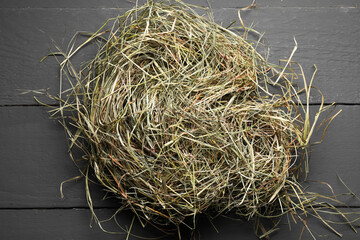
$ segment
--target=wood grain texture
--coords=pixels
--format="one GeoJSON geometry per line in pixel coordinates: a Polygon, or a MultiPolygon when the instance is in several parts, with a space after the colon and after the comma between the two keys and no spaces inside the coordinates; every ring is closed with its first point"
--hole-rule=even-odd
{"type": "MultiPolygon", "coordinates": [[[[48,115],[45,108],[39,107],[2,107],[0,110],[0,130],[1,134],[0,143],[0,149],[2,164],[0,171],[0,208],[7,207],[13,208],[32,207],[79,207],[87,206],[85,195],[84,181],[76,181],[64,186],[65,199],[61,199],[59,190],[61,182],[79,175],[79,171],[69,157],[67,143],[65,133],[60,124],[55,121],[49,120],[48,115]]],[[[90,185],[94,188],[93,195],[97,206],[109,205],[110,201],[99,201],[105,194],[95,185],[90,185]]]]}
{"type": "MultiPolygon", "coordinates": [[[[48,59],[42,63],[38,61],[54,47],[54,41],[61,49],[66,49],[67,44],[76,31],[93,31],[98,29],[107,18],[113,17],[134,5],[130,0],[0,0],[0,150],[1,156],[0,179],[0,239],[15,239],[126,239],[126,235],[110,235],[105,233],[95,224],[89,228],[91,216],[86,202],[84,179],[66,183],[63,187],[65,198],[61,199],[59,189],[61,182],[80,174],[69,158],[65,133],[59,123],[48,118],[47,108],[39,107],[31,94],[19,95],[18,89],[39,89],[50,88],[49,93],[56,94],[59,90],[59,69],[55,59],[48,59]]],[[[349,192],[338,179],[337,174],[359,197],[360,137],[360,49],[358,44],[360,37],[360,19],[359,0],[257,0],[257,8],[240,12],[246,25],[253,25],[256,30],[264,32],[267,43],[271,48],[270,59],[273,63],[289,56],[294,45],[294,35],[300,47],[293,58],[302,64],[309,80],[315,63],[319,70],[314,84],[324,92],[326,102],[338,102],[343,111],[332,123],[322,144],[313,147],[310,167],[309,182],[303,183],[307,190],[327,195],[333,194],[327,184],[338,194],[349,192]]],[[[222,218],[216,219],[214,224],[220,233],[216,232],[206,219],[199,217],[197,239],[232,239],[255,240],[251,224],[222,218]]],[[[208,6],[208,2],[213,9],[216,22],[225,26],[237,18],[238,9],[248,5],[253,1],[225,0],[185,0],[190,3],[208,6]]],[[[101,200],[106,195],[99,185],[91,184],[92,194],[96,212],[101,219],[108,219],[120,204],[114,199],[101,200]]],[[[292,226],[292,232],[285,223],[280,226],[281,230],[273,235],[272,240],[299,239],[302,227],[300,223],[292,226]]],[[[308,222],[317,239],[335,240],[339,238],[322,224],[311,217],[308,222]]],[[[75,66],[92,57],[97,48],[90,44],[74,58],[75,66]]],[[[144,229],[135,223],[132,233],[145,237],[159,237],[160,233],[150,228],[144,229]]],[[[344,225],[333,227],[342,234],[345,240],[360,239],[349,227],[344,225]]],[[[350,195],[339,197],[352,208],[346,210],[360,213],[360,202],[350,195]]],[[[128,229],[132,220],[132,212],[122,212],[116,218],[121,225],[128,229]]],[[[115,223],[111,221],[103,225],[108,231],[120,231],[115,223]]],[[[315,95],[310,99],[313,104],[320,103],[320,96],[315,95]]],[[[302,239],[313,239],[306,230],[302,239]]],[[[189,231],[185,231],[182,239],[190,239],[189,231]]],[[[164,240],[177,239],[176,236],[167,236],[164,240]]],[[[319,131],[313,140],[320,139],[321,135],[319,131]]],[[[47,99],[39,97],[46,102],[53,103],[47,99]]],[[[139,0],[140,5],[146,0],[139,0]]]]}
{"type": "MultiPolygon", "coordinates": [[[[33,209],[31,210],[0,210],[0,221],[2,225],[0,229],[0,239],[29,239],[29,235],[33,239],[51,239],[58,240],[62,239],[71,240],[85,239],[89,240],[108,239],[126,239],[126,234],[110,234],[102,232],[100,228],[94,223],[92,228],[89,227],[90,221],[90,211],[85,209],[33,209]]],[[[206,218],[200,218],[198,222],[198,227],[196,233],[197,239],[216,240],[231,240],[235,239],[248,240],[256,240],[251,223],[238,221],[223,218],[219,218],[214,221],[214,226],[218,229],[218,233],[206,218]]],[[[272,240],[298,240],[303,227],[301,223],[291,225],[291,231],[285,222],[280,225],[280,230],[272,235],[272,240]]],[[[309,217],[308,222],[314,235],[319,240],[338,240],[340,238],[315,219],[309,217]]],[[[163,237],[163,235],[147,226],[144,230],[136,221],[132,229],[132,234],[144,237],[163,237]]],[[[349,240],[358,239],[358,234],[355,234],[347,225],[333,225],[334,228],[343,235],[343,240],[349,240]]],[[[128,229],[132,220],[132,216],[129,212],[117,215],[117,220],[121,226],[128,229]]],[[[115,209],[100,209],[95,211],[101,220],[111,217],[115,209]]],[[[114,220],[103,224],[104,228],[109,231],[115,231],[119,232],[119,228],[114,224],[114,220]]],[[[167,240],[171,240],[178,239],[176,235],[170,235],[160,239],[167,240]]],[[[312,239],[311,235],[305,230],[302,239],[312,239]]],[[[190,239],[190,235],[189,231],[185,231],[182,236],[182,239],[190,239]]],[[[129,239],[139,239],[130,235],[129,239]]],[[[359,209],[352,209],[351,210],[356,211],[359,209]]],[[[340,219],[332,218],[337,221],[340,219]]]]}
{"type": "MultiPolygon", "coordinates": [[[[249,25],[254,22],[256,28],[261,32],[266,31],[266,39],[271,48],[270,61],[276,62],[289,56],[294,45],[293,36],[297,39],[299,48],[293,59],[300,62],[303,66],[308,78],[312,75],[313,63],[318,66],[319,70],[314,84],[322,90],[327,102],[354,103],[360,103],[360,71],[358,67],[360,63],[360,51],[356,39],[360,39],[360,12],[358,8],[259,8],[254,10],[245,11],[242,15],[245,22],[249,25]]],[[[54,48],[50,38],[54,40],[59,47],[65,50],[68,43],[76,31],[96,31],[107,18],[118,15],[119,10],[114,9],[29,9],[0,9],[0,49],[1,53],[0,66],[0,105],[18,105],[35,103],[31,95],[19,95],[17,89],[37,89],[50,88],[50,93],[55,94],[59,91],[58,68],[56,59],[49,59],[40,64],[40,59],[54,48]]],[[[237,9],[219,9],[214,11],[216,21],[226,26],[233,19],[237,19],[237,9]]],[[[82,61],[89,60],[96,50],[95,46],[90,46],[79,53],[74,60],[75,66],[79,66],[82,61]]],[[[310,100],[314,103],[321,102],[318,94],[310,100]]]]}
{"type": "MultiPolygon", "coordinates": [[[[39,107],[1,107],[0,112],[0,151],[2,155],[2,166],[0,170],[0,208],[32,208],[71,207],[87,207],[85,196],[85,185],[83,179],[65,184],[64,189],[65,199],[61,199],[59,189],[61,182],[79,175],[78,170],[68,156],[66,137],[61,125],[49,119],[45,108],[39,107]]],[[[322,145],[314,146],[311,160],[309,180],[328,182],[336,193],[344,193],[348,191],[337,177],[337,173],[356,194],[360,195],[360,176],[358,172],[360,165],[359,157],[360,153],[360,129],[359,124],[360,106],[342,106],[343,112],[334,121],[328,130],[326,138],[322,145]]],[[[94,205],[98,207],[111,206],[119,206],[115,200],[101,200],[105,193],[97,186],[92,184],[94,205]]],[[[326,185],[316,182],[310,182],[304,186],[311,186],[310,190],[331,196],[331,191],[326,185]]],[[[347,196],[341,199],[351,206],[360,206],[360,202],[352,197],[347,196]]],[[[314,141],[319,140],[322,132],[317,132],[314,137],[314,141]]],[[[316,105],[311,110],[315,111],[316,105]]]]}
{"type": "MultiPolygon", "coordinates": [[[[101,0],[103,1],[91,0],[84,1],[76,0],[34,0],[30,1],[24,0],[2,0],[0,4],[0,8],[122,8],[133,7],[135,0],[101,0]]],[[[258,7],[330,7],[357,7],[360,3],[356,0],[319,0],[315,1],[311,0],[270,0],[272,1],[264,0],[256,0],[258,7]]],[[[209,6],[208,2],[212,8],[241,8],[250,5],[252,1],[250,0],[243,1],[235,0],[217,1],[219,0],[183,0],[185,2],[202,6],[209,6]]],[[[147,1],[145,0],[138,0],[139,5],[147,1]]]]}

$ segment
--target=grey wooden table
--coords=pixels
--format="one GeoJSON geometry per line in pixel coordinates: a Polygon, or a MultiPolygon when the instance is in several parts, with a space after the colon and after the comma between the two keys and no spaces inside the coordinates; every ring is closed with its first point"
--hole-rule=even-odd
{"type": "MultiPolygon", "coordinates": [[[[52,38],[60,47],[65,47],[73,34],[79,30],[94,31],[107,19],[134,5],[126,0],[62,0],[38,0],[34,1],[16,0],[1,0],[0,5],[0,176],[0,239],[125,239],[126,235],[104,233],[95,223],[90,229],[90,214],[85,197],[84,180],[75,181],[64,185],[65,199],[60,197],[59,187],[61,182],[79,174],[68,156],[66,138],[61,126],[55,121],[48,119],[47,109],[36,103],[31,95],[19,95],[16,89],[36,89],[49,88],[51,93],[59,91],[58,66],[53,58],[42,63],[38,61],[53,47],[52,38]]],[[[246,24],[253,24],[258,31],[263,32],[271,49],[271,60],[288,57],[293,49],[295,35],[299,45],[294,59],[302,64],[308,77],[312,74],[313,69],[312,64],[316,64],[319,70],[314,84],[323,91],[327,105],[337,101],[337,108],[344,111],[333,122],[323,143],[313,148],[311,167],[309,190],[331,195],[330,189],[317,181],[322,181],[330,184],[336,193],[348,192],[337,177],[338,174],[355,193],[360,195],[360,120],[360,49],[359,45],[360,33],[360,13],[358,0],[267,0],[258,0],[256,9],[244,11],[242,15],[246,24]]],[[[251,224],[220,218],[213,223],[220,233],[216,232],[206,219],[200,219],[198,233],[201,239],[255,239],[251,224]]],[[[237,10],[250,4],[250,1],[230,0],[209,0],[214,12],[215,20],[219,23],[225,25],[237,18],[237,10]]],[[[95,211],[101,219],[109,218],[116,209],[116,200],[101,200],[104,193],[98,186],[92,184],[95,211]]],[[[273,235],[273,239],[298,239],[303,226],[299,223],[291,225],[291,231],[286,224],[280,226],[280,231],[273,235]]],[[[338,237],[316,220],[309,218],[311,228],[317,239],[338,239],[338,237]]],[[[355,233],[347,226],[333,226],[343,234],[343,239],[360,239],[360,235],[355,233]]],[[[147,237],[161,236],[150,228],[135,226],[132,233],[147,237]]],[[[133,216],[129,212],[118,214],[117,220],[124,228],[129,227],[133,216]]],[[[349,211],[360,212],[360,202],[348,195],[342,199],[350,206],[349,211]]],[[[316,110],[321,98],[315,94],[311,99],[312,108],[316,110]]],[[[103,225],[110,231],[119,231],[113,220],[103,225]]],[[[78,56],[79,61],[92,54],[91,49],[78,56]]],[[[208,1],[202,0],[186,1],[206,6],[208,1]]],[[[305,231],[303,239],[311,239],[310,235],[305,231]]],[[[316,133],[315,138],[319,139],[321,133],[316,133]]],[[[175,235],[164,239],[176,239],[175,235]]],[[[131,235],[129,239],[137,239],[131,235]]]]}

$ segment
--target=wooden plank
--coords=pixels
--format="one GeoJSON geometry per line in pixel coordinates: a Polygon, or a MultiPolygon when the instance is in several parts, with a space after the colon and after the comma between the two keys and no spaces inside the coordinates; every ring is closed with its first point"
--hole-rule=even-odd
{"type": "MultiPolygon", "coordinates": [[[[0,169],[0,207],[20,208],[23,207],[66,207],[87,206],[85,195],[85,190],[84,181],[77,181],[73,182],[69,185],[64,185],[64,190],[65,198],[61,199],[59,190],[61,182],[79,175],[79,172],[69,157],[67,150],[68,149],[65,134],[62,127],[56,121],[48,119],[48,115],[45,108],[39,107],[2,107],[0,110],[0,130],[1,134],[0,143],[0,150],[3,165],[0,169]]],[[[93,196],[97,206],[108,206],[111,202],[106,202],[99,200],[104,196],[104,192],[92,184],[95,189],[93,196]]]]}
{"type": "MultiPolygon", "coordinates": [[[[0,169],[0,208],[26,208],[77,207],[86,207],[85,192],[85,185],[83,179],[65,184],[64,189],[65,199],[60,198],[59,186],[62,181],[69,179],[78,175],[78,171],[68,156],[66,138],[61,126],[54,121],[49,120],[46,109],[42,107],[1,107],[0,112],[0,151],[2,158],[2,165],[0,169]]],[[[348,192],[336,175],[337,173],[353,191],[360,196],[360,176],[358,172],[360,165],[358,158],[360,154],[359,124],[360,106],[341,106],[343,112],[334,121],[328,130],[325,141],[320,145],[313,148],[309,179],[316,181],[321,181],[329,183],[337,194],[348,192]]],[[[108,206],[118,206],[115,200],[101,201],[105,193],[98,187],[91,184],[94,205],[99,207],[108,206]]],[[[311,186],[310,190],[331,196],[331,191],[326,185],[316,182],[311,182],[305,186],[311,186]]],[[[353,197],[347,195],[343,200],[350,206],[360,206],[360,202],[353,197]]],[[[321,135],[319,131],[314,136],[314,140],[319,139],[321,135]]],[[[311,108],[315,111],[316,105],[311,108]]]]}
{"type": "MultiPolygon", "coordinates": [[[[360,60],[360,49],[354,39],[360,39],[360,10],[356,8],[260,8],[243,12],[242,16],[246,24],[255,23],[255,28],[261,32],[266,31],[267,42],[271,45],[272,61],[276,61],[280,58],[285,58],[289,56],[294,45],[293,37],[296,36],[300,48],[293,58],[304,65],[306,75],[310,78],[312,71],[312,64],[316,64],[319,68],[315,85],[323,91],[327,102],[360,103],[360,71],[358,67],[360,60]]],[[[47,60],[43,63],[39,62],[42,57],[48,53],[50,48],[54,49],[53,44],[50,39],[54,39],[57,45],[64,49],[71,38],[76,31],[95,31],[107,18],[118,15],[119,10],[115,9],[0,9],[0,28],[3,34],[0,35],[0,49],[1,53],[0,66],[0,105],[12,105],[31,104],[35,103],[31,95],[19,95],[17,89],[37,89],[50,88],[51,93],[56,94],[59,88],[58,67],[54,59],[47,60]]],[[[214,11],[216,21],[226,26],[232,20],[237,18],[237,9],[220,9],[214,11]]],[[[83,61],[88,60],[96,51],[95,46],[90,46],[78,54],[74,61],[76,65],[83,61]]],[[[320,101],[320,96],[314,96],[311,101],[315,103],[320,101]]]]}
{"type": "MultiPolygon", "coordinates": [[[[0,4],[0,8],[124,8],[133,7],[135,0],[106,0],[98,1],[94,0],[80,1],[65,0],[61,1],[53,0],[35,0],[31,1],[21,0],[3,0],[0,4]]],[[[270,1],[264,0],[256,0],[258,7],[357,7],[359,4],[357,0],[319,0],[315,1],[309,0],[304,0],[300,1],[296,0],[274,0],[270,1]]],[[[248,1],[228,0],[224,1],[208,0],[183,0],[185,2],[202,6],[208,6],[209,1],[211,8],[241,8],[251,4],[252,1],[248,1]]],[[[138,4],[143,4],[147,0],[138,0],[138,4]]]]}
{"type": "MultiPolygon", "coordinates": [[[[90,214],[89,210],[81,209],[75,209],[11,210],[0,210],[0,221],[2,225],[0,229],[0,239],[27,239],[30,235],[32,239],[55,239],[70,239],[86,240],[111,239],[126,239],[126,235],[104,233],[95,223],[92,229],[89,227],[90,219],[90,214]]],[[[247,222],[230,220],[225,218],[219,218],[214,221],[214,225],[220,232],[216,232],[213,226],[204,218],[200,218],[197,225],[196,239],[219,240],[231,240],[235,239],[250,240],[256,240],[251,224],[247,222]]],[[[287,239],[292,240],[299,239],[302,229],[301,223],[291,225],[291,231],[286,223],[280,225],[280,230],[273,234],[271,240],[278,240],[287,239]]],[[[313,218],[309,217],[308,224],[314,236],[318,239],[336,240],[340,238],[313,218]]],[[[169,240],[178,239],[177,235],[166,236],[148,227],[142,229],[136,220],[131,232],[142,237],[164,237],[160,239],[169,240]]],[[[334,228],[343,235],[343,239],[357,239],[358,235],[353,232],[348,226],[344,225],[341,226],[333,225],[334,228]]],[[[128,213],[120,213],[117,218],[120,225],[128,229],[132,219],[132,215],[128,213]]],[[[99,209],[95,210],[101,219],[109,218],[113,213],[115,209],[99,209]]],[[[103,224],[104,229],[111,231],[122,231],[114,224],[114,220],[103,224]]],[[[190,239],[190,234],[188,230],[184,229],[182,239],[190,239]]],[[[312,239],[311,235],[305,230],[301,239],[312,239]]],[[[139,239],[130,235],[129,239],[139,239]]],[[[356,211],[359,209],[352,209],[351,210],[356,211]]]]}
{"type": "MultiPolygon", "coordinates": [[[[126,239],[126,234],[108,234],[103,232],[96,224],[92,223],[94,227],[90,229],[91,218],[91,214],[89,210],[85,209],[50,209],[36,210],[29,209],[27,210],[0,210],[0,221],[3,225],[0,229],[0,239],[26,239],[29,235],[33,239],[62,239],[126,239]]],[[[132,219],[132,215],[123,212],[117,219],[121,225],[129,227],[132,219]]],[[[102,219],[109,218],[114,213],[114,209],[106,209],[104,210],[97,210],[97,212],[102,219]]],[[[108,224],[104,224],[105,228],[120,232],[121,230],[115,224],[113,220],[108,224]]],[[[136,233],[146,236],[152,235],[138,226],[135,227],[136,233]]]]}
{"type": "MultiPolygon", "coordinates": [[[[300,63],[304,69],[307,81],[309,81],[314,70],[313,65],[315,64],[319,68],[314,81],[314,85],[320,89],[324,95],[325,101],[329,103],[333,102],[348,103],[360,103],[360,68],[356,67],[360,64],[360,49],[356,42],[351,40],[360,38],[360,12],[358,8],[350,10],[340,8],[329,9],[325,8],[311,9],[306,8],[276,9],[268,9],[248,10],[243,12],[242,16],[246,25],[253,25],[256,30],[265,33],[265,39],[270,48],[270,54],[269,61],[277,63],[279,59],[287,59],[290,55],[295,45],[294,36],[298,44],[298,48],[292,60],[300,63]],[[354,27],[352,20],[358,22],[355,32],[348,30],[348,26],[354,27]],[[351,20],[352,16],[357,17],[351,20]]],[[[236,9],[226,9],[223,13],[221,9],[214,12],[215,19],[224,20],[223,25],[225,26],[230,22],[230,18],[225,18],[220,16],[233,16],[237,14],[236,9]]],[[[313,95],[310,102],[316,103],[320,103],[320,95],[313,95]]]]}
{"type": "MultiPolygon", "coordinates": [[[[35,102],[31,95],[20,95],[18,89],[39,89],[50,88],[50,92],[55,95],[59,90],[59,70],[57,62],[53,59],[40,63],[41,59],[51,51],[56,51],[52,40],[53,38],[59,48],[66,49],[68,42],[76,31],[96,31],[106,20],[106,19],[117,14],[117,10],[110,11],[92,10],[86,11],[78,9],[74,11],[62,10],[50,10],[44,9],[30,10],[2,9],[0,15],[1,31],[6,34],[0,34],[0,47],[1,57],[0,64],[1,68],[0,79],[0,105],[27,104],[34,104],[35,102]]],[[[77,56],[84,61],[89,58],[88,54],[94,54],[97,50],[91,47],[77,56]]],[[[79,60],[76,65],[81,64],[79,60]]]]}
{"type": "MultiPolygon", "coordinates": [[[[331,195],[331,190],[325,185],[319,182],[321,181],[328,184],[332,187],[336,194],[345,193],[349,192],[344,186],[337,176],[339,176],[350,189],[358,196],[360,196],[360,185],[358,184],[360,181],[356,179],[355,175],[360,175],[356,172],[360,167],[360,160],[359,162],[360,150],[359,148],[360,144],[360,127],[359,123],[360,113],[360,106],[356,105],[348,106],[338,106],[337,110],[342,109],[342,112],[335,118],[327,132],[323,141],[322,144],[314,146],[312,149],[310,164],[310,173],[308,179],[312,181],[318,181],[318,183],[314,182],[309,183],[310,188],[308,190],[320,193],[326,195],[331,195]]],[[[360,206],[360,202],[353,197],[351,197],[343,202],[353,205],[360,206]]],[[[314,135],[314,143],[316,139],[320,140],[320,131],[314,135]]]]}

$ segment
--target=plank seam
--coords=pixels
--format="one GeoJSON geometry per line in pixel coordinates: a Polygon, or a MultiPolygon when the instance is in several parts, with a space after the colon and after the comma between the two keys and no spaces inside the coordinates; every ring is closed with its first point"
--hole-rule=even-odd
{"type": "MultiPolygon", "coordinates": [[[[47,107],[39,104],[38,104],[0,104],[0,108],[5,107],[47,107]]],[[[340,106],[356,106],[360,105],[360,103],[353,103],[341,102],[337,102],[333,105],[340,106]]],[[[318,106],[322,104],[320,103],[314,102],[316,103],[311,103],[308,105],[313,106],[318,106]]],[[[47,104],[47,106],[58,107],[59,107],[59,104],[47,104]]],[[[325,106],[331,105],[334,103],[325,102],[327,103],[324,103],[325,106]]],[[[306,104],[304,103],[303,103],[304,105],[306,104]]]]}
{"type": "MultiPolygon", "coordinates": [[[[89,210],[89,207],[85,206],[73,206],[71,207],[17,207],[0,207],[0,211],[5,210],[77,210],[75,209],[84,210],[89,210]]],[[[93,209],[101,210],[102,209],[113,209],[115,210],[119,208],[120,207],[116,207],[108,206],[98,207],[94,206],[93,209]]],[[[360,208],[360,206],[337,206],[333,205],[338,209],[349,209],[353,208],[357,209],[360,208]]]]}
{"type": "MultiPolygon", "coordinates": [[[[0,7],[0,10],[127,10],[131,8],[132,7],[0,7]]],[[[322,7],[316,6],[312,6],[308,7],[302,6],[263,6],[259,5],[261,6],[257,6],[257,8],[262,9],[300,9],[298,8],[305,9],[357,9],[360,7],[356,6],[340,6],[342,5],[326,6],[322,7]]],[[[233,9],[238,10],[243,8],[247,6],[234,6],[232,7],[218,7],[210,8],[211,9],[216,10],[225,9],[223,10],[233,9]]],[[[210,6],[200,5],[198,5],[204,7],[208,7],[210,6]]],[[[251,9],[247,9],[249,10],[243,10],[246,11],[251,11],[251,9]]]]}

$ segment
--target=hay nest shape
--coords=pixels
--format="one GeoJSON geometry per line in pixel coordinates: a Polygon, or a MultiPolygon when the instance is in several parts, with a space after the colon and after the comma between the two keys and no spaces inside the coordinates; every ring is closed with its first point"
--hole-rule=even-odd
{"type": "MultiPolygon", "coordinates": [[[[289,206],[289,191],[298,188],[296,171],[301,163],[300,159],[308,144],[310,125],[299,117],[299,105],[297,93],[292,87],[288,78],[290,74],[283,71],[281,75],[257,52],[252,42],[196,13],[186,5],[180,3],[173,5],[150,1],[143,6],[134,8],[117,18],[113,27],[108,31],[99,30],[84,43],[99,39],[105,42],[96,56],[78,75],[70,68],[77,81],[73,86],[62,94],[60,110],[63,118],[69,111],[75,131],[71,135],[72,144],[84,150],[85,157],[101,184],[121,200],[123,208],[132,209],[139,218],[163,225],[171,223],[178,225],[184,223],[185,217],[194,217],[201,212],[214,216],[235,209],[239,215],[249,218],[259,216],[272,216],[279,205],[289,206]],[[276,77],[281,76],[283,83],[277,84],[283,94],[277,95],[268,93],[266,83],[271,81],[270,72],[276,77]]],[[[68,54],[62,66],[71,66],[69,59],[79,48],[68,54]]]]}

